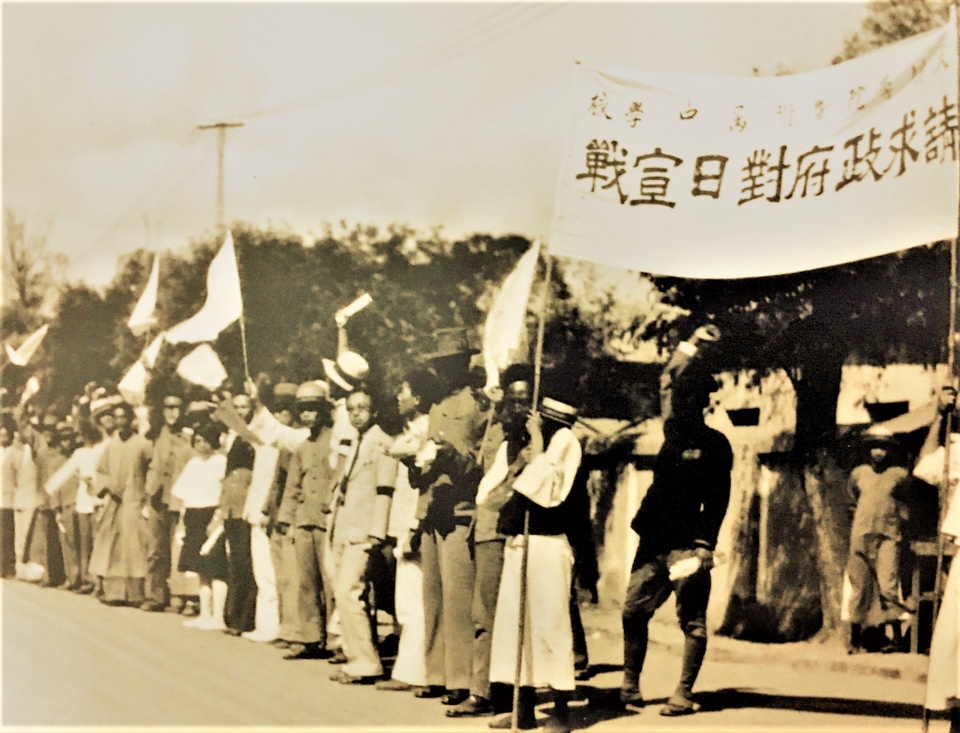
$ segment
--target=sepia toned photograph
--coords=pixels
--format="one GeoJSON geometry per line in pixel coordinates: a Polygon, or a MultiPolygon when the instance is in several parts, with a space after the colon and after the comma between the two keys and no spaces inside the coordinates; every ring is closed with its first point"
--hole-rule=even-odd
{"type": "Polygon", "coordinates": [[[591,731],[895,731],[960,733],[960,499],[960,376],[957,304],[960,201],[958,2],[949,0],[378,2],[2,2],[3,226],[0,309],[0,730],[591,731]]]}

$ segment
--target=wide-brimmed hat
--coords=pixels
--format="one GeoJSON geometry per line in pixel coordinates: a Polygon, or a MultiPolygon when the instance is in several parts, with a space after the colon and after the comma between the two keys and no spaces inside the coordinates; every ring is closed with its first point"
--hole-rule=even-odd
{"type": "Polygon", "coordinates": [[[479,352],[470,339],[469,329],[465,327],[440,328],[433,333],[434,350],[422,357],[426,360],[430,360],[462,354],[475,354],[479,352]]]}
{"type": "Polygon", "coordinates": [[[369,372],[369,364],[363,357],[355,352],[348,351],[338,356],[336,361],[324,358],[322,362],[324,371],[328,379],[346,391],[351,392],[367,379],[369,372]]]}
{"type": "Polygon", "coordinates": [[[295,394],[297,403],[307,403],[324,401],[330,399],[329,390],[329,385],[325,382],[321,380],[311,380],[300,385],[297,389],[295,394]]]}
{"type": "Polygon", "coordinates": [[[572,426],[577,418],[578,410],[572,406],[555,399],[544,397],[541,402],[539,412],[545,417],[567,426],[572,426]]]}

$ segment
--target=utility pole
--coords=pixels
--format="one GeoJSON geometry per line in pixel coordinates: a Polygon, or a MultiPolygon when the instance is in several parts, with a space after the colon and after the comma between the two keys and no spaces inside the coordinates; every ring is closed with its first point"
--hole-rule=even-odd
{"type": "Polygon", "coordinates": [[[218,232],[222,235],[225,229],[224,216],[224,157],[227,128],[233,128],[242,127],[244,123],[234,123],[220,122],[207,125],[198,125],[198,129],[203,130],[217,129],[218,135],[218,164],[217,187],[217,224],[218,232]]]}

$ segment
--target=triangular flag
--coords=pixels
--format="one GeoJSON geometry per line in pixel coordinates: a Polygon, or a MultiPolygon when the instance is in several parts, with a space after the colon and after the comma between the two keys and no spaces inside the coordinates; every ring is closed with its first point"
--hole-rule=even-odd
{"type": "Polygon", "coordinates": [[[526,306],[530,293],[540,249],[540,243],[538,239],[519,260],[514,269],[507,277],[492,304],[486,319],[482,344],[484,361],[487,374],[487,388],[499,385],[499,371],[516,358],[516,351],[520,348],[525,334],[526,306]]]}
{"type": "Polygon", "coordinates": [[[165,337],[169,343],[195,343],[215,340],[221,331],[242,316],[242,301],[239,276],[232,235],[228,231],[223,246],[211,262],[207,278],[207,296],[203,307],[192,317],[168,330],[165,337]]]}
{"type": "Polygon", "coordinates": [[[29,362],[39,347],[45,336],[49,328],[49,324],[45,324],[33,333],[22,343],[20,347],[14,350],[7,344],[5,347],[8,357],[12,363],[18,366],[26,366],[29,362]]]}
{"type": "Polygon", "coordinates": [[[21,395],[20,406],[24,405],[34,396],[39,392],[40,386],[38,379],[35,377],[30,377],[27,382],[21,395]]]}
{"type": "Polygon", "coordinates": [[[156,256],[145,288],[138,301],[128,321],[128,326],[135,335],[139,336],[146,332],[150,327],[156,324],[157,320],[155,311],[157,300],[159,277],[159,256],[156,256]]]}
{"type": "Polygon", "coordinates": [[[130,368],[117,386],[118,391],[125,401],[135,406],[143,404],[145,400],[146,386],[148,378],[147,370],[141,361],[137,360],[130,368]]]}
{"type": "Polygon", "coordinates": [[[212,391],[218,388],[228,376],[215,351],[207,344],[201,344],[180,361],[176,371],[181,376],[187,381],[204,387],[212,391]]]}
{"type": "Polygon", "coordinates": [[[161,333],[153,340],[149,346],[145,349],[140,358],[144,365],[148,369],[153,369],[157,359],[165,337],[165,333],[161,333]]]}

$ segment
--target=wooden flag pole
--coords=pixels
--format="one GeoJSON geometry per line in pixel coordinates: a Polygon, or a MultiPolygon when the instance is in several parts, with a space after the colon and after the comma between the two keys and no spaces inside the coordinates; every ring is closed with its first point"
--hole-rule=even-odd
{"type": "MultiPolygon", "coordinates": [[[[511,726],[511,730],[515,733],[519,730],[519,701],[521,684],[524,643],[526,628],[527,579],[529,548],[529,509],[524,512],[524,529],[521,550],[518,635],[511,726]]],[[[534,360],[534,379],[532,401],[532,410],[536,412],[539,398],[546,311],[549,301],[551,286],[553,259],[544,246],[543,250],[546,262],[546,274],[539,312],[537,339],[534,360]]]]}
{"type": "MultiPolygon", "coordinates": [[[[931,628],[935,628],[940,607],[943,590],[942,577],[946,544],[944,535],[941,529],[946,507],[946,503],[949,499],[951,451],[951,435],[953,428],[953,408],[946,412],[944,447],[944,466],[939,487],[939,508],[937,528],[937,557],[931,628]]],[[[949,319],[947,339],[947,367],[949,384],[956,389],[957,383],[955,351],[957,338],[957,276],[958,242],[960,238],[960,155],[957,160],[958,174],[958,230],[951,242],[949,289],[949,319]]],[[[952,7],[955,23],[953,32],[960,37],[960,0],[953,0],[952,7]]],[[[922,710],[922,730],[926,733],[930,717],[925,698],[922,710]]],[[[929,688],[932,669],[929,663],[933,656],[933,639],[931,635],[931,646],[928,658],[928,666],[926,688],[929,688]]],[[[957,104],[960,104],[960,48],[958,48],[957,104]]],[[[919,613],[919,609],[915,609],[915,613],[919,613]]]]}
{"type": "MultiPolygon", "coordinates": [[[[958,238],[960,238],[960,208],[958,208],[958,234],[951,240],[949,318],[947,344],[947,362],[948,376],[951,386],[957,387],[955,350],[957,337],[957,278],[958,238]]],[[[948,410],[946,421],[946,433],[944,451],[944,470],[939,489],[939,513],[938,530],[941,525],[949,496],[949,476],[951,445],[950,435],[953,427],[953,410],[948,410]]],[[[935,580],[933,619],[936,619],[941,599],[942,589],[942,571],[945,548],[944,535],[938,531],[937,570],[935,580]]],[[[958,100],[960,100],[960,58],[958,58],[958,100]]],[[[960,2],[954,0],[953,5],[955,16],[960,12],[960,2]]],[[[960,187],[960,160],[958,160],[958,187],[960,187]]],[[[958,201],[960,201],[960,189],[958,189],[958,201]]],[[[955,28],[955,32],[960,33],[960,28],[955,28]]]]}

